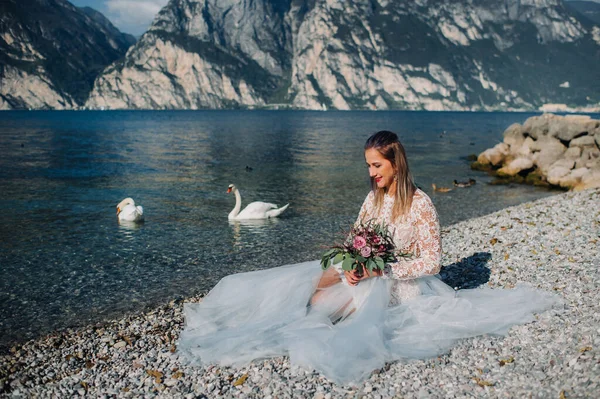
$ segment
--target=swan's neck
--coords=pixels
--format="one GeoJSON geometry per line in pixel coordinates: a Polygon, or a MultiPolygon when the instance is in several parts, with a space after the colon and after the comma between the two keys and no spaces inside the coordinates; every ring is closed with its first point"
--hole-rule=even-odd
{"type": "Polygon", "coordinates": [[[234,218],[239,214],[241,207],[241,196],[238,190],[237,189],[233,191],[236,199],[236,203],[234,208],[230,213],[228,217],[229,219],[233,219],[234,218]]]}

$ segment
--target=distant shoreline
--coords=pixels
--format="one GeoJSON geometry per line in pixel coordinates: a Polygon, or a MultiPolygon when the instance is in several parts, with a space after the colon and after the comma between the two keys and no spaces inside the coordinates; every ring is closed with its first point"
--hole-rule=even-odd
{"type": "Polygon", "coordinates": [[[454,113],[509,113],[538,114],[551,113],[559,115],[584,114],[600,114],[600,107],[593,108],[589,109],[585,108],[578,108],[566,110],[536,110],[516,109],[502,110],[498,109],[494,110],[427,110],[405,109],[387,109],[383,110],[371,109],[355,109],[349,110],[329,109],[325,110],[294,108],[289,107],[281,108],[264,107],[250,108],[241,107],[239,108],[226,108],[221,109],[213,108],[189,109],[107,109],[103,110],[99,109],[74,108],[70,109],[0,109],[0,112],[132,112],[136,111],[145,112],[192,112],[215,111],[289,111],[312,112],[375,112],[379,113],[406,112],[454,113]]]}

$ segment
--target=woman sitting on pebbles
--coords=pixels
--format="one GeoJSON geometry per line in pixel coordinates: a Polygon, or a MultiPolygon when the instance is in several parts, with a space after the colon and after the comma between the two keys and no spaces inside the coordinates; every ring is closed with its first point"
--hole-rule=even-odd
{"type": "Polygon", "coordinates": [[[337,263],[323,272],[319,261],[315,261],[229,276],[222,279],[201,303],[185,304],[186,326],[180,337],[178,348],[188,361],[198,364],[245,365],[253,360],[288,355],[292,363],[320,371],[328,378],[340,384],[359,383],[387,362],[434,357],[449,351],[457,340],[484,334],[505,335],[511,326],[533,320],[533,313],[543,311],[558,303],[554,295],[522,286],[512,290],[472,289],[456,291],[441,281],[436,274],[441,270],[441,239],[437,214],[430,198],[413,184],[403,146],[394,132],[382,131],[371,135],[365,145],[365,155],[372,186],[360,210],[357,222],[374,221],[386,225],[396,251],[412,255],[384,265],[383,269],[345,271],[337,263]]]}

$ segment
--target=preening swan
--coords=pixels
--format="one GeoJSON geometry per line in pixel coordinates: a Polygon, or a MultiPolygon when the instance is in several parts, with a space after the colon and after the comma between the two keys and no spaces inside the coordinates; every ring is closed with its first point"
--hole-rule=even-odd
{"type": "Polygon", "coordinates": [[[143,210],[143,206],[136,206],[134,200],[131,198],[125,198],[116,206],[118,220],[121,221],[136,222],[140,222],[144,220],[143,210]]]}
{"type": "Polygon", "coordinates": [[[244,210],[240,212],[241,206],[241,196],[238,189],[231,183],[228,188],[227,193],[234,193],[236,200],[235,208],[229,213],[228,218],[230,220],[266,219],[268,218],[275,217],[282,213],[289,205],[289,204],[277,209],[277,205],[258,201],[248,204],[244,210]]]}

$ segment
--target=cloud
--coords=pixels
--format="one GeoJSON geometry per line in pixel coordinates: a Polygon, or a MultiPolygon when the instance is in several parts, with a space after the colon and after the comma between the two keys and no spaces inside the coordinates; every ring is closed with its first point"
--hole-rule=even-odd
{"type": "Polygon", "coordinates": [[[106,0],[105,4],[108,10],[108,16],[120,29],[130,33],[139,34],[143,33],[148,27],[153,20],[158,11],[167,4],[168,0],[106,0]]]}

